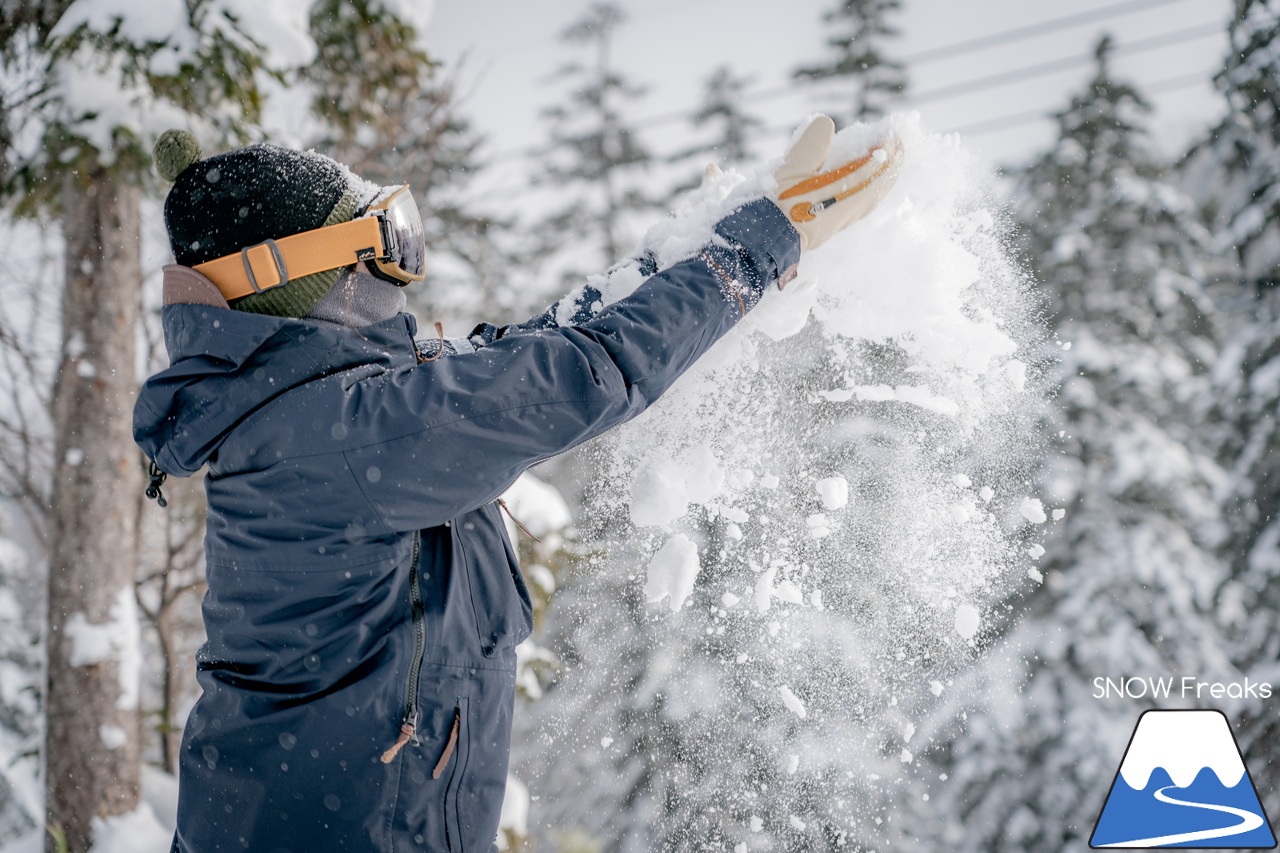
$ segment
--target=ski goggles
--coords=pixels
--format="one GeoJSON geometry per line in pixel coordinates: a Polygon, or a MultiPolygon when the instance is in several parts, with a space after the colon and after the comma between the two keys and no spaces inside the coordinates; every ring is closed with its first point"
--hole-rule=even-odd
{"type": "Polygon", "coordinates": [[[242,249],[237,253],[196,265],[194,269],[211,279],[229,301],[280,286],[293,279],[363,262],[370,273],[401,287],[425,278],[425,233],[419,210],[407,184],[388,189],[357,219],[304,232],[277,240],[270,239],[242,249]]]}

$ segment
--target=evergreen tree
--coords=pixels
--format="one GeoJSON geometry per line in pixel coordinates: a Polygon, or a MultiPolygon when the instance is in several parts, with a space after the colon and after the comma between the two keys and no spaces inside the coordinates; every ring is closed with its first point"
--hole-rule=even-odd
{"type": "Polygon", "coordinates": [[[992,655],[956,694],[982,697],[960,729],[931,732],[940,745],[933,758],[949,778],[933,785],[928,804],[916,797],[902,807],[913,814],[897,829],[900,849],[917,849],[924,839],[956,851],[1078,850],[1085,845],[1138,713],[1148,703],[1093,697],[1095,676],[1197,674],[1203,679],[1228,681],[1233,674],[1215,618],[1216,594],[1226,572],[1215,554],[1223,529],[1215,491],[1223,479],[1207,435],[1210,374],[1219,348],[1220,317],[1205,292],[1203,263],[1210,247],[1189,200],[1167,183],[1162,166],[1143,143],[1141,118],[1150,108],[1134,88],[1112,78],[1107,60],[1110,41],[1099,43],[1095,76],[1059,115],[1057,143],[1020,175],[1027,258],[1044,287],[1059,348],[1057,355],[1059,451],[1042,476],[1067,513],[1043,555],[1044,586],[1018,607],[1025,612],[1005,638],[1002,654],[992,655]]]}
{"type": "Polygon", "coordinates": [[[376,0],[322,0],[311,9],[311,33],[318,46],[316,59],[302,75],[313,88],[313,111],[327,129],[317,145],[367,179],[384,184],[411,184],[426,228],[430,278],[427,286],[410,292],[425,317],[449,319],[459,313],[471,314],[510,307],[502,272],[520,268],[522,259],[506,237],[512,223],[479,211],[467,191],[481,165],[477,153],[482,140],[460,113],[454,76],[446,76],[421,46],[420,33],[376,0]]]}
{"type": "Polygon", "coordinates": [[[123,3],[115,10],[61,2],[33,4],[0,27],[6,71],[20,64],[28,82],[22,110],[5,105],[0,140],[36,143],[9,150],[7,194],[21,213],[50,213],[60,221],[63,240],[60,361],[50,396],[54,459],[46,517],[49,544],[47,721],[45,747],[48,848],[83,853],[91,846],[91,820],[131,811],[138,804],[140,760],[138,630],[135,588],[142,468],[131,434],[136,328],[140,319],[140,198],[150,181],[149,149],[152,135],[174,125],[195,124],[208,137],[240,136],[257,123],[269,54],[262,39],[220,2],[187,3],[183,31],[157,34],[146,14],[123,3]]]}
{"type": "MultiPolygon", "coordinates": [[[[1219,594],[1223,619],[1228,624],[1233,662],[1247,675],[1270,682],[1277,653],[1279,586],[1276,581],[1280,540],[1280,424],[1277,420],[1280,385],[1275,379],[1280,363],[1280,199],[1280,5],[1276,0],[1238,0],[1228,32],[1230,45],[1223,70],[1214,78],[1228,105],[1227,115],[1186,159],[1187,180],[1201,199],[1221,252],[1219,298],[1231,308],[1229,341],[1217,370],[1219,410],[1223,418],[1219,444],[1221,459],[1231,474],[1226,490],[1229,535],[1221,551],[1232,572],[1219,594]]],[[[1276,791],[1280,776],[1280,750],[1275,743],[1279,730],[1265,701],[1244,702],[1243,713],[1233,721],[1265,807],[1274,814],[1280,803],[1276,791]]]]}
{"type": "Polygon", "coordinates": [[[847,109],[835,109],[832,114],[841,119],[856,121],[878,118],[888,112],[892,104],[903,96],[907,88],[907,78],[904,64],[887,58],[883,42],[898,35],[898,30],[889,23],[889,15],[900,11],[900,0],[841,0],[838,6],[824,14],[823,19],[833,30],[826,43],[835,53],[828,61],[817,64],[803,66],[794,72],[794,77],[811,81],[836,80],[853,91],[845,90],[847,109]]]}
{"type": "Polygon", "coordinates": [[[553,245],[568,239],[578,246],[585,243],[596,255],[590,265],[593,271],[619,262],[630,247],[628,214],[654,205],[636,179],[652,158],[622,114],[624,104],[643,96],[643,90],[627,81],[616,68],[612,55],[613,38],[627,17],[621,7],[611,3],[595,3],[561,34],[564,43],[593,50],[594,56],[590,63],[572,62],[562,67],[557,75],[571,86],[570,102],[546,109],[551,128],[545,168],[546,182],[569,190],[570,204],[546,221],[543,232],[553,245]]]}
{"type": "Polygon", "coordinates": [[[735,165],[754,160],[756,156],[750,138],[763,125],[759,118],[741,109],[742,94],[750,80],[734,75],[728,65],[722,65],[715,70],[705,83],[702,104],[691,120],[696,131],[702,131],[708,124],[715,124],[718,132],[710,141],[689,149],[676,156],[680,159],[702,155],[713,155],[722,163],[735,165]]]}

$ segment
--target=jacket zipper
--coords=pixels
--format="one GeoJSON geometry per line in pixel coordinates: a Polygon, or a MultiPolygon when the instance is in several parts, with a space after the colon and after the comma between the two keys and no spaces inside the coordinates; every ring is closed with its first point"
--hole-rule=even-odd
{"type": "Polygon", "coordinates": [[[406,744],[413,740],[416,746],[416,727],[418,719],[418,689],[422,660],[425,650],[424,606],[419,581],[420,532],[415,531],[413,535],[410,572],[410,598],[414,637],[414,651],[407,679],[405,707],[399,735],[395,743],[382,754],[381,761],[385,764],[391,763],[406,744]]]}

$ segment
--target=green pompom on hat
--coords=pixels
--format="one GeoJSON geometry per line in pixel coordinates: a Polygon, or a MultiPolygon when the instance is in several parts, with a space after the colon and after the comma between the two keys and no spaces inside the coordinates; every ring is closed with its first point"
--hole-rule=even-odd
{"type": "Polygon", "coordinates": [[[188,131],[179,129],[171,129],[163,133],[157,140],[153,149],[153,160],[157,173],[167,182],[174,182],[184,170],[202,158],[201,146],[196,137],[188,131]]]}
{"type": "MultiPolygon", "coordinates": [[[[174,183],[164,203],[164,219],[176,263],[189,267],[239,252],[242,248],[351,220],[357,212],[358,192],[346,168],[326,156],[265,144],[257,144],[202,159],[199,141],[187,130],[168,130],[158,138],[152,152],[157,173],[174,183]]],[[[247,312],[298,318],[305,316],[336,282],[344,270],[334,269],[295,279],[285,284],[235,300],[230,307],[247,312]]]]}

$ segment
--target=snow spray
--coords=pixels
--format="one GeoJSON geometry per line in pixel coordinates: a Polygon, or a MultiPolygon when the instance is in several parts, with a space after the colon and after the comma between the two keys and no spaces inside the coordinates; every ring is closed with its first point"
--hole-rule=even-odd
{"type": "MultiPolygon", "coordinates": [[[[904,142],[905,162],[897,185],[877,210],[802,259],[797,281],[775,290],[645,414],[597,446],[605,474],[588,504],[609,546],[583,574],[557,641],[570,650],[558,697],[532,712],[540,744],[520,752],[524,768],[537,762],[547,819],[630,849],[826,849],[868,843],[892,816],[884,791],[913,770],[916,722],[938,702],[955,674],[979,653],[1001,602],[1037,578],[1029,536],[1046,516],[1027,483],[1040,443],[1035,425],[1042,394],[1030,354],[1041,333],[1026,275],[1012,258],[1006,216],[992,199],[988,177],[957,137],[926,134],[913,114],[848,128],[837,135],[828,168],[863,154],[892,128],[904,142]],[[627,842],[630,821],[647,841],[627,842]]],[[[641,246],[664,266],[694,254],[721,216],[772,187],[772,167],[750,176],[733,173],[710,177],[641,246]]],[[[608,303],[630,292],[644,278],[632,262],[589,281],[608,303]]]]}

